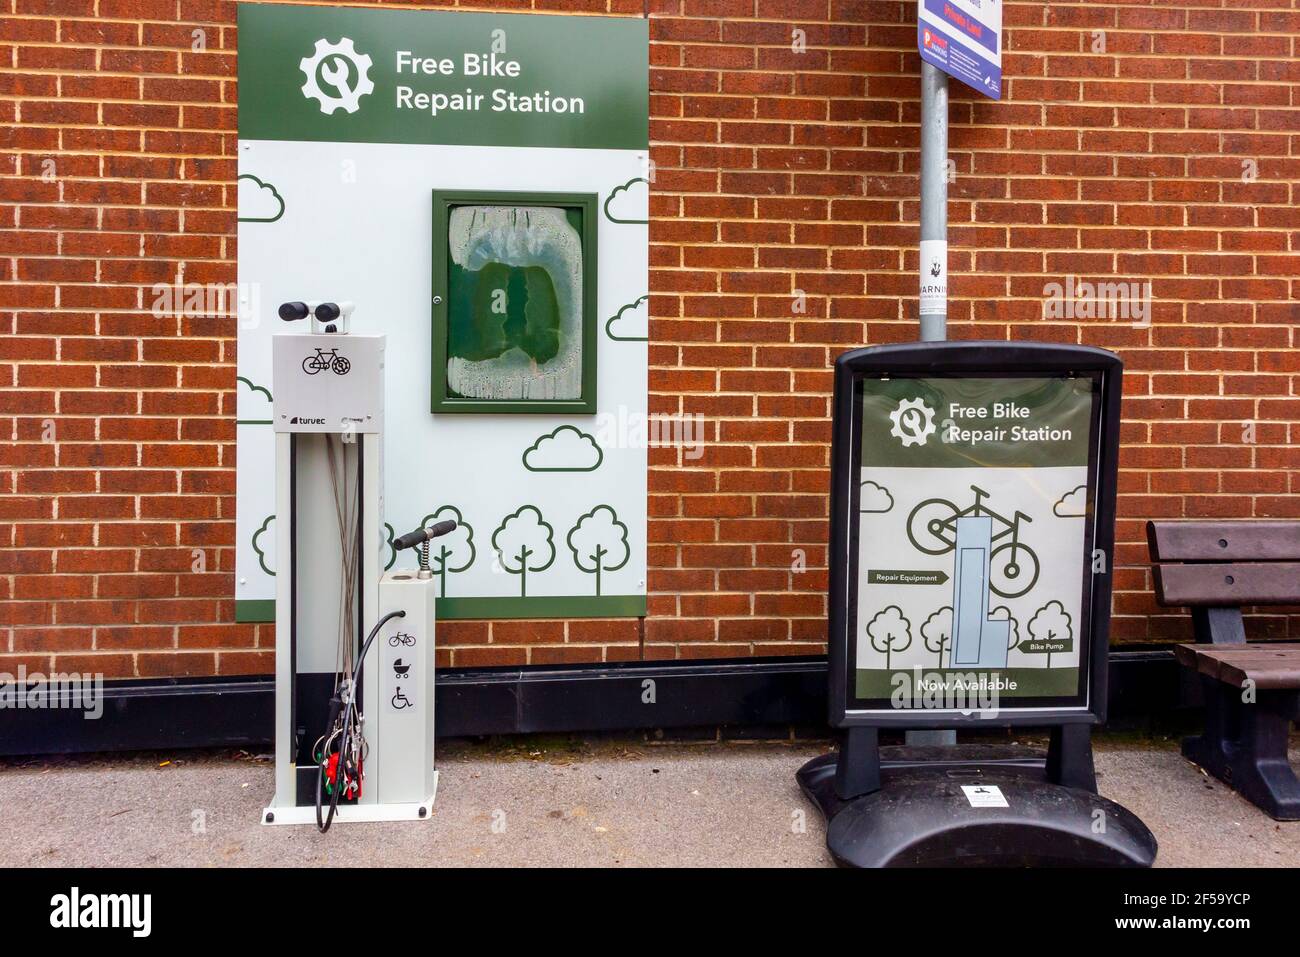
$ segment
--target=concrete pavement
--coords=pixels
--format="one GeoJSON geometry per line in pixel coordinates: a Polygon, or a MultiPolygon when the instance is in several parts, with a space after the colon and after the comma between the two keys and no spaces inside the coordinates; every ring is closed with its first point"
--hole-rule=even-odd
{"type": "MultiPolygon", "coordinates": [[[[310,827],[264,827],[258,813],[272,792],[272,768],[266,756],[211,751],[41,758],[0,763],[0,866],[311,866],[320,864],[495,866],[829,866],[822,821],[795,785],[794,773],[804,761],[828,749],[826,742],[660,744],[631,739],[520,739],[491,743],[450,742],[439,747],[440,785],[435,812],[429,824],[338,824],[324,837],[310,827]]],[[[1097,763],[1101,793],[1131,808],[1160,840],[1159,866],[1300,866],[1300,823],[1278,824],[1180,757],[1175,742],[1098,736],[1097,763]]]]}

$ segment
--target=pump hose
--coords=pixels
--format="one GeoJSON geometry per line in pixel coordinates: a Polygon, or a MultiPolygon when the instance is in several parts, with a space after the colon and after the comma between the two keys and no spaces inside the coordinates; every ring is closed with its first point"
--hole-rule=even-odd
{"type": "Polygon", "coordinates": [[[321,833],[327,832],[332,824],[342,787],[343,758],[347,753],[357,697],[361,684],[362,671],[368,651],[381,628],[392,619],[405,617],[405,610],[397,610],[384,615],[371,630],[362,646],[357,662],[352,689],[344,714],[338,749],[339,761],[336,765],[335,787],[330,797],[328,815],[323,815],[323,799],[325,768],[328,761],[328,741],[330,729],[325,731],[326,751],[319,756],[315,806],[317,827],[321,833]]]}

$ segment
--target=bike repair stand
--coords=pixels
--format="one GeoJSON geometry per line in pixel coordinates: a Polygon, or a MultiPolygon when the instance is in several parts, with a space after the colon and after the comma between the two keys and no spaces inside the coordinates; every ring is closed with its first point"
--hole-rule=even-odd
{"type": "Polygon", "coordinates": [[[408,572],[381,573],[385,563],[382,475],[385,336],[348,333],[349,305],[284,303],[279,315],[290,322],[312,316],[312,334],[274,334],[272,351],[276,502],[273,566],[276,570],[275,796],[260,818],[264,824],[316,824],[317,761],[312,751],[328,721],[330,697],[335,694],[341,631],[351,639],[356,656],[368,632],[389,612],[405,611],[377,633],[355,691],[366,755],[359,798],[339,801],[334,821],[428,820],[438,785],[434,761],[434,580],[408,572]],[[342,589],[353,582],[355,618],[341,625],[342,589]],[[347,534],[341,533],[339,486],[348,505],[347,534]],[[356,559],[352,576],[342,574],[348,552],[356,559]],[[345,551],[342,541],[355,532],[356,546],[345,551]]]}

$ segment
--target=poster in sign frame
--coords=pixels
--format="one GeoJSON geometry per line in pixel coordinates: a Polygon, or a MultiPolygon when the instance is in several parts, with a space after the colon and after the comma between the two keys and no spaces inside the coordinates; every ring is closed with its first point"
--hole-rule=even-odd
{"type": "Polygon", "coordinates": [[[1033,343],[946,342],[875,346],[840,355],[835,368],[830,551],[830,721],[833,726],[953,727],[968,723],[1026,724],[1101,723],[1105,710],[1122,364],[1114,353],[1090,347],[1033,343]]]}

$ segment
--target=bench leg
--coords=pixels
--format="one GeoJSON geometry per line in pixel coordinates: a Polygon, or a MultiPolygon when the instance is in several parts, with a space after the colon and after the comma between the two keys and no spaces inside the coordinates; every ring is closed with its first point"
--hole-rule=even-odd
{"type": "Polygon", "coordinates": [[[1288,761],[1288,740],[1291,724],[1296,715],[1296,702],[1300,697],[1296,692],[1261,692],[1257,704],[1242,706],[1242,732],[1234,770],[1234,785],[1238,791],[1277,820],[1300,820],[1300,782],[1288,761]]]}
{"type": "Polygon", "coordinates": [[[1184,756],[1223,781],[1230,777],[1233,758],[1239,746],[1241,701],[1239,691],[1229,688],[1214,678],[1201,674],[1205,711],[1205,731],[1201,735],[1184,738],[1181,749],[1184,756]]]}
{"type": "Polygon", "coordinates": [[[1300,707],[1300,692],[1260,692],[1257,702],[1248,704],[1241,701],[1241,691],[1205,676],[1206,708],[1206,732],[1183,741],[1182,751],[1185,756],[1228,785],[1277,820],[1300,820],[1300,782],[1289,764],[1287,752],[1289,731],[1300,707]]]}

